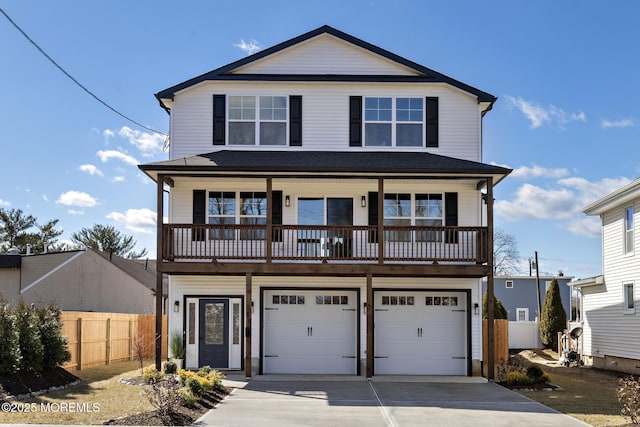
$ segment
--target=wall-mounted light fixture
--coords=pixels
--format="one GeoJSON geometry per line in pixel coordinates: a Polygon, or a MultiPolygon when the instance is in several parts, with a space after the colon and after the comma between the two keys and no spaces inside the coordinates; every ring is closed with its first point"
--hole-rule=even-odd
{"type": "Polygon", "coordinates": [[[180,306],[180,302],[177,300],[175,301],[174,302],[173,311],[176,313],[180,312],[179,311],[180,306]]]}
{"type": "Polygon", "coordinates": [[[364,196],[361,196],[361,205],[362,207],[366,207],[366,196],[362,195],[364,196]]]}
{"type": "Polygon", "coordinates": [[[479,305],[478,303],[474,303],[474,313],[475,315],[479,315],[480,314],[479,305]]]}
{"type": "Polygon", "coordinates": [[[291,196],[287,195],[285,197],[285,205],[286,207],[290,207],[290,197],[291,196]]]}
{"type": "Polygon", "coordinates": [[[251,301],[251,313],[254,313],[254,301],[251,301]]]}

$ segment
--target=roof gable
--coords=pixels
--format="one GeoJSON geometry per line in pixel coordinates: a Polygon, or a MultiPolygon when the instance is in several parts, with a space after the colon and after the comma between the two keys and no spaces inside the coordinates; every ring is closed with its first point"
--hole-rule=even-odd
{"type": "MultiPolygon", "coordinates": [[[[476,96],[479,102],[495,103],[497,97],[463,83],[336,29],[326,25],[309,32],[256,53],[247,57],[158,92],[156,97],[164,108],[168,108],[162,100],[172,100],[175,93],[206,81],[224,80],[299,81],[358,81],[358,77],[364,81],[401,81],[439,83],[445,83],[476,96]],[[278,69],[286,62],[288,66],[296,59],[310,56],[304,49],[326,48],[330,43],[333,48],[338,47],[338,61],[345,56],[346,51],[358,52],[354,59],[368,66],[355,75],[350,66],[348,74],[346,65],[331,65],[325,64],[319,69],[312,70],[308,68],[278,69]],[[378,74],[366,74],[376,69],[378,74]]],[[[332,60],[324,62],[337,62],[330,51],[332,60]]]]}

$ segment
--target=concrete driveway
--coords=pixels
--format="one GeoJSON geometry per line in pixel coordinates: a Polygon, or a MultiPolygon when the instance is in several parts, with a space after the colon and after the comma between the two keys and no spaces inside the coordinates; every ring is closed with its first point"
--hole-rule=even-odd
{"type": "Polygon", "coordinates": [[[195,425],[223,426],[298,427],[303,426],[340,427],[344,426],[391,427],[418,426],[543,426],[584,427],[586,424],[500,386],[476,377],[375,377],[370,380],[358,377],[308,376],[270,376],[253,377],[249,380],[228,378],[225,384],[237,388],[230,396],[195,423],[195,425]]]}

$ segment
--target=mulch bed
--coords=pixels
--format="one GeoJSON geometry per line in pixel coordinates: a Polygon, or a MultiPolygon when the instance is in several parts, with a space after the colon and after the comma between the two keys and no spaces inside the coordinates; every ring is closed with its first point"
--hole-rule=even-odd
{"type": "Polygon", "coordinates": [[[29,373],[21,372],[13,374],[0,374],[0,402],[4,401],[10,396],[19,396],[41,391],[48,390],[53,387],[63,387],[80,380],[79,378],[60,367],[37,373],[29,373]]]}
{"type": "Polygon", "coordinates": [[[207,392],[191,409],[183,406],[178,407],[175,413],[165,416],[156,410],[110,420],[104,422],[105,425],[124,425],[147,426],[153,425],[180,426],[190,425],[212,408],[229,394],[233,390],[224,386],[222,389],[218,389],[207,392]]]}

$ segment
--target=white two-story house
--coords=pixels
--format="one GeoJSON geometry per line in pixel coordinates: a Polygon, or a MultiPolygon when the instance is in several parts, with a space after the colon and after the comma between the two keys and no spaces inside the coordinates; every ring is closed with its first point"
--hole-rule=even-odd
{"type": "Polygon", "coordinates": [[[640,375],[640,316],[638,295],[640,283],[640,245],[638,239],[638,224],[640,204],[640,178],[629,184],[596,201],[583,209],[586,214],[600,216],[602,223],[602,275],[572,282],[573,287],[581,291],[581,318],[583,330],[581,351],[586,363],[599,368],[615,370],[640,375]]]}
{"type": "Polygon", "coordinates": [[[492,275],[493,189],[511,170],[482,162],[482,117],[493,107],[496,97],[328,26],[324,26],[155,94],[170,117],[169,160],[139,166],[157,185],[158,215],[158,272],[169,275],[169,332],[184,333],[187,369],[207,365],[218,368],[244,370],[247,375],[283,373],[366,375],[400,374],[419,375],[470,375],[480,373],[482,355],[481,280],[492,275]],[[168,223],[162,223],[165,191],[168,195],[168,223]]]}

